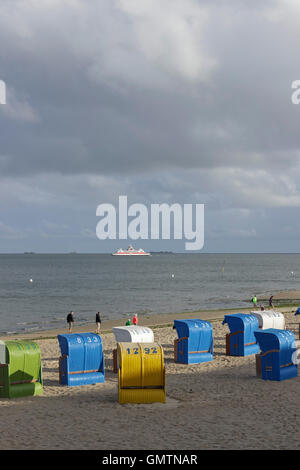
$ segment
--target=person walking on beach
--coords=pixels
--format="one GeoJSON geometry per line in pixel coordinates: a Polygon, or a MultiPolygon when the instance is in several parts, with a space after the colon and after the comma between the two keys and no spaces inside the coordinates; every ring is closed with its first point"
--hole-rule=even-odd
{"type": "Polygon", "coordinates": [[[101,312],[97,312],[96,315],[96,333],[100,333],[101,321],[101,312]]]}
{"type": "Polygon", "coordinates": [[[273,295],[271,295],[269,299],[269,307],[273,308],[273,295]]]}
{"type": "Polygon", "coordinates": [[[138,323],[138,317],[136,313],[133,317],[132,323],[134,324],[132,325],[137,325],[138,323]]]}
{"type": "Polygon", "coordinates": [[[256,306],[257,308],[257,298],[255,294],[253,298],[252,297],[252,302],[255,308],[256,306]]]}
{"type": "Polygon", "coordinates": [[[73,318],[74,313],[72,310],[67,316],[67,322],[69,326],[69,331],[71,334],[72,330],[74,321],[74,316],[73,318]]]}

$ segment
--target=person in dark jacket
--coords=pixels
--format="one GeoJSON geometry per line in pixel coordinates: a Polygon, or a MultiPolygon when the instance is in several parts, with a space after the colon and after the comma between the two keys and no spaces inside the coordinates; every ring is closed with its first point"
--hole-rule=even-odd
{"type": "Polygon", "coordinates": [[[273,308],[273,295],[271,295],[269,299],[269,307],[273,308]]]}
{"type": "Polygon", "coordinates": [[[72,330],[74,321],[74,313],[72,310],[67,316],[67,322],[69,326],[69,331],[71,334],[72,330]]]}
{"type": "Polygon", "coordinates": [[[96,315],[96,333],[100,333],[101,321],[102,323],[101,316],[101,312],[97,312],[96,315]]]}

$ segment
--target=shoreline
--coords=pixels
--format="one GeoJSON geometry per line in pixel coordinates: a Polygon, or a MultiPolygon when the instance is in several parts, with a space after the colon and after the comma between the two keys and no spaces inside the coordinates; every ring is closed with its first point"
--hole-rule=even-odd
{"type": "MultiPolygon", "coordinates": [[[[212,322],[223,320],[224,315],[232,313],[249,313],[256,309],[252,306],[248,308],[217,309],[209,310],[208,309],[189,312],[167,313],[144,316],[139,315],[139,326],[146,326],[154,329],[166,327],[172,325],[175,319],[179,319],[198,318],[212,322]]],[[[4,335],[0,335],[0,340],[5,341],[16,340],[44,340],[57,338],[57,334],[65,334],[69,332],[67,325],[65,328],[60,328],[50,329],[34,332],[22,332],[4,335]]],[[[126,318],[121,319],[102,321],[101,335],[112,333],[112,328],[118,326],[124,326],[126,318]]],[[[283,305],[274,306],[273,309],[265,307],[265,311],[272,310],[279,311],[282,313],[286,314],[294,313],[296,309],[296,304],[287,304],[283,305]]],[[[95,323],[89,323],[77,326],[75,321],[72,333],[78,333],[95,332],[95,323]]],[[[274,301],[279,300],[274,296],[274,301]]],[[[258,306],[256,310],[260,310],[258,306]]],[[[288,300],[292,300],[290,297],[288,300]]]]}

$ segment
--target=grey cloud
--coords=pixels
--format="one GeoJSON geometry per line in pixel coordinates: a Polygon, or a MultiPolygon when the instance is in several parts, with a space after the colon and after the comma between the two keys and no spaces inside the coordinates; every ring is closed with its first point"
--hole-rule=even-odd
{"type": "Polygon", "coordinates": [[[7,226],[14,226],[13,216],[8,213],[9,206],[25,227],[27,222],[20,212],[21,206],[34,226],[50,234],[41,224],[44,208],[53,211],[48,223],[71,226],[75,223],[77,232],[87,238],[94,230],[96,205],[102,202],[115,202],[119,194],[127,194],[133,202],[204,202],[209,213],[210,233],[214,239],[213,216],[218,218],[228,238],[259,238],[263,230],[258,224],[264,219],[243,218],[240,210],[266,209],[264,226],[271,230],[275,209],[289,211],[285,226],[293,226],[291,220],[300,204],[299,179],[299,136],[300,106],[291,105],[291,82],[300,78],[297,60],[299,41],[296,26],[299,7],[293,0],[259,2],[231,1],[227,3],[190,0],[155,2],[134,2],[127,0],[95,2],[54,1],[50,2],[1,2],[0,10],[0,78],[6,81],[11,98],[6,108],[0,107],[0,187],[1,205],[7,226]],[[234,209],[234,227],[220,215],[234,209]],[[75,214],[82,219],[81,225],[74,222],[75,214]]]}

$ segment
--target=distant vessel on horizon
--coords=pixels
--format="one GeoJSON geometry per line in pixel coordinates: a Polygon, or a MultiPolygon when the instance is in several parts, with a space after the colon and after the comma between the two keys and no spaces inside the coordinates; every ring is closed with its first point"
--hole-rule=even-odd
{"type": "Polygon", "coordinates": [[[121,248],[119,249],[114,253],[111,254],[114,256],[151,256],[151,253],[149,253],[145,252],[141,247],[139,250],[133,249],[135,248],[131,245],[130,244],[126,251],[121,248]]]}

